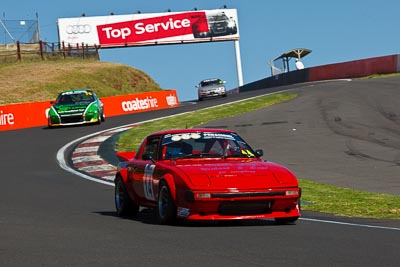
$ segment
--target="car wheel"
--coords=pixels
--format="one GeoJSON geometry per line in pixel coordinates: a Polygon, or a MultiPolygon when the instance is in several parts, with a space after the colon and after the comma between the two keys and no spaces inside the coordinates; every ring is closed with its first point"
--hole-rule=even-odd
{"type": "Polygon", "coordinates": [[[160,184],[156,214],[159,223],[162,224],[172,224],[175,222],[176,218],[176,207],[171,195],[170,190],[166,183],[164,182],[160,184]]]}
{"type": "Polygon", "coordinates": [[[52,126],[50,116],[48,119],[48,128],[51,129],[54,127],[52,126]]]}
{"type": "Polygon", "coordinates": [[[97,115],[98,113],[97,117],[98,115],[97,120],[97,124],[99,124],[100,125],[102,121],[101,114],[99,110],[98,111],[97,115]]]}
{"type": "Polygon", "coordinates": [[[115,203],[116,209],[118,216],[136,215],[139,209],[139,205],[136,204],[129,196],[127,192],[124,184],[121,178],[117,178],[115,184],[115,203]]]}
{"type": "Polygon", "coordinates": [[[102,113],[101,118],[101,122],[105,122],[105,115],[106,114],[102,113]]]}

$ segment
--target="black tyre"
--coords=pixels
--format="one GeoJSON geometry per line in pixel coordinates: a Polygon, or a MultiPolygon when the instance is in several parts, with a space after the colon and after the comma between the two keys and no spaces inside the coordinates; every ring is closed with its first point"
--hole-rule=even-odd
{"type": "Polygon", "coordinates": [[[96,124],[100,125],[102,121],[101,116],[100,110],[99,112],[98,110],[97,120],[96,124]]]}
{"type": "Polygon", "coordinates": [[[167,224],[173,224],[176,220],[176,206],[172,198],[169,188],[165,182],[162,182],[160,185],[157,207],[156,212],[156,216],[159,223],[164,225],[167,224]]]}
{"type": "Polygon", "coordinates": [[[116,178],[115,187],[115,205],[118,216],[122,216],[135,215],[138,213],[139,207],[129,196],[127,192],[124,184],[121,178],[116,178]]]}
{"type": "Polygon", "coordinates": [[[54,128],[51,124],[51,120],[49,116],[48,121],[48,129],[50,129],[54,128]]]}

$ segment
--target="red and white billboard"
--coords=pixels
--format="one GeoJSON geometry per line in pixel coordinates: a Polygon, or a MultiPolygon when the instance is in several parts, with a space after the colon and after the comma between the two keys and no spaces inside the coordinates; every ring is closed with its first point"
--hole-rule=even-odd
{"type": "Polygon", "coordinates": [[[212,10],[143,14],[119,15],[88,17],[84,16],[75,18],[62,18],[58,19],[59,40],[66,45],[84,44],[89,46],[96,45],[103,47],[111,47],[145,45],[172,44],[211,41],[239,40],[238,18],[236,9],[219,9],[212,10]]]}

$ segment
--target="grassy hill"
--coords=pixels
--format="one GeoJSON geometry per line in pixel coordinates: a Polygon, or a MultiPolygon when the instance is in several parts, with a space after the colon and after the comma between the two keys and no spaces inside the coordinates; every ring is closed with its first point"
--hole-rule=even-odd
{"type": "Polygon", "coordinates": [[[81,88],[89,88],[94,90],[99,97],[131,94],[149,91],[161,90],[160,86],[150,77],[142,71],[125,65],[94,60],[69,59],[71,60],[47,61],[20,63],[8,63],[0,64],[0,105],[15,103],[43,101],[51,100],[55,99],[59,92],[70,89],[81,88]]]}

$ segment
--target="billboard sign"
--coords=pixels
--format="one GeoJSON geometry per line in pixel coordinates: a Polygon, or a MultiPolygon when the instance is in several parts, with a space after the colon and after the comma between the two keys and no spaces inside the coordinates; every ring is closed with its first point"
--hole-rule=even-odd
{"type": "Polygon", "coordinates": [[[92,17],[62,18],[58,19],[59,40],[66,45],[86,44],[90,46],[113,47],[143,45],[171,44],[201,42],[210,41],[220,41],[239,40],[238,19],[236,9],[217,9],[215,10],[210,10],[183,12],[175,12],[142,14],[120,15],[100,16],[92,17]]]}

